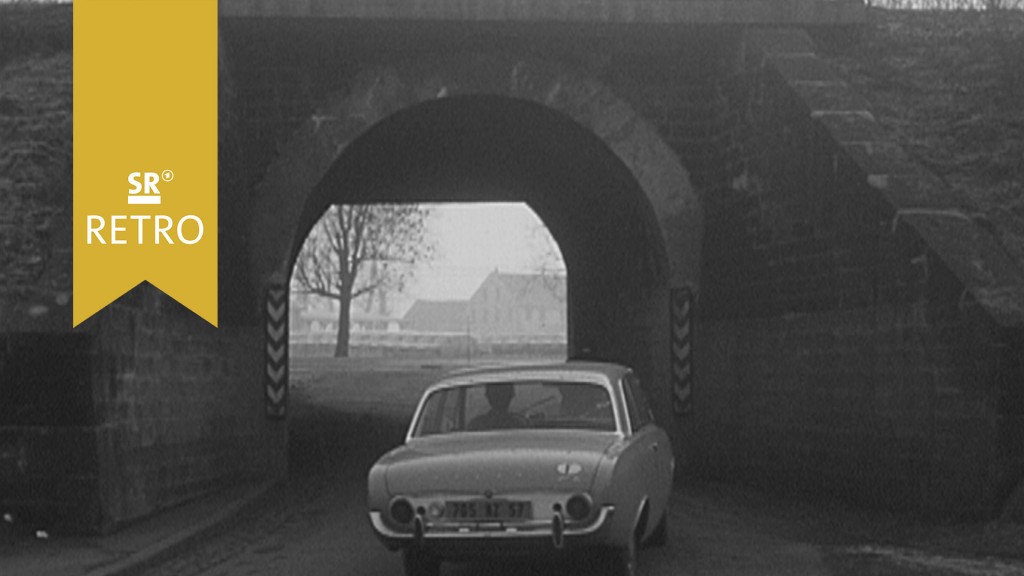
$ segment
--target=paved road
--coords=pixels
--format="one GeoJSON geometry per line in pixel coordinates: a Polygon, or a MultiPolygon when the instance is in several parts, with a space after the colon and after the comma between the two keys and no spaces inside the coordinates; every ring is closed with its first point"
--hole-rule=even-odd
{"type": "MultiPolygon", "coordinates": [[[[399,442],[420,390],[440,373],[439,367],[414,363],[383,368],[370,362],[297,362],[293,369],[291,416],[291,474],[288,484],[223,532],[148,572],[146,576],[197,574],[205,576],[324,576],[328,575],[395,576],[403,574],[399,554],[387,552],[373,537],[365,516],[364,485],[367,469],[381,452],[399,442]]],[[[672,534],[668,547],[641,551],[640,572],[649,576],[703,575],[724,576],[797,575],[801,576],[862,574],[888,576],[929,574],[981,576],[1024,574],[1023,565],[987,559],[966,560],[877,545],[849,534],[837,520],[817,508],[774,500],[749,491],[722,486],[692,485],[677,490],[671,502],[672,534]]],[[[588,565],[585,557],[566,564],[476,564],[444,565],[443,575],[587,575],[600,573],[600,566],[588,565]]]]}

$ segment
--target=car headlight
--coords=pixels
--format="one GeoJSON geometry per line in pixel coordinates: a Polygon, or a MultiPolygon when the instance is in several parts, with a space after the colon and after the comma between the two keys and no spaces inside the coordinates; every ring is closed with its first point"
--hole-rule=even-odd
{"type": "Polygon", "coordinates": [[[569,498],[566,504],[566,511],[570,518],[577,521],[583,520],[590,516],[593,506],[592,498],[587,493],[578,493],[569,498]]]}
{"type": "Polygon", "coordinates": [[[406,498],[396,498],[390,503],[389,511],[391,518],[396,522],[400,524],[408,524],[413,520],[414,514],[414,510],[412,505],[406,498]]]}

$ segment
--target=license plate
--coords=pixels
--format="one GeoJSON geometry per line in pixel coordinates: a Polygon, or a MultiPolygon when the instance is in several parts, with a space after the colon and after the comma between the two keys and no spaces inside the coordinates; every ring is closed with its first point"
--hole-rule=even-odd
{"type": "Polygon", "coordinates": [[[501,521],[517,521],[528,520],[532,518],[532,509],[531,502],[525,501],[494,499],[479,499],[481,500],[458,501],[446,501],[445,506],[445,518],[452,520],[501,521]]]}

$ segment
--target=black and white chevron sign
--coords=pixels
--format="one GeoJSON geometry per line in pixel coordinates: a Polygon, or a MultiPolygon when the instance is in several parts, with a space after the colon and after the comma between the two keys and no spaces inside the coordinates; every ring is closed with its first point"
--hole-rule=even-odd
{"type": "Polygon", "coordinates": [[[693,363],[692,354],[692,321],[693,293],[689,288],[673,288],[671,292],[671,378],[673,394],[673,406],[676,414],[689,414],[692,410],[693,363]]]}
{"type": "Polygon", "coordinates": [[[284,418],[286,414],[288,355],[288,290],[280,286],[268,288],[265,311],[266,323],[266,342],[265,387],[267,416],[273,418],[284,418]]]}

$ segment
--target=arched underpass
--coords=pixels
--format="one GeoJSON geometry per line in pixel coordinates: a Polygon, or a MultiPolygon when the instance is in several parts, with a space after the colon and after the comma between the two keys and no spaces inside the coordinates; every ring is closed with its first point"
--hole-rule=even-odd
{"type": "MultiPolygon", "coordinates": [[[[669,287],[673,272],[692,286],[696,281],[693,270],[683,271],[679,262],[695,262],[699,244],[668,249],[656,195],[642,188],[633,170],[657,170],[681,176],[670,184],[689,194],[689,183],[678,164],[637,166],[635,158],[621,158],[600,138],[571,117],[535,102],[506,96],[466,95],[418,102],[387,115],[348,142],[314,185],[298,196],[292,186],[279,188],[305,200],[292,229],[279,228],[289,250],[275,252],[290,271],[308,233],[330,204],[414,202],[523,202],[536,212],[557,242],[568,272],[568,336],[570,356],[586,355],[630,364],[638,370],[654,396],[663,423],[673,422],[668,378],[669,287]]],[[[290,421],[290,461],[302,484],[322,469],[332,473],[356,468],[363,473],[338,474],[363,480],[364,468],[380,452],[399,441],[415,393],[439,372],[413,364],[408,369],[332,359],[291,363],[312,373],[293,374],[295,410],[290,421]]],[[[488,567],[496,573],[519,573],[520,567],[488,567]]],[[[700,214],[685,214],[697,228],[693,237],[699,238],[700,214]]],[[[476,573],[480,566],[466,566],[456,573],[476,573]]],[[[588,567],[567,573],[592,573],[595,566],[588,567]]],[[[385,558],[377,563],[383,571],[391,564],[385,558]]]]}
{"type": "MultiPolygon", "coordinates": [[[[382,117],[365,130],[354,129],[350,118],[366,113],[358,96],[350,95],[332,115],[301,128],[282,155],[285,166],[271,166],[258,197],[255,215],[263,240],[253,254],[253,263],[268,286],[288,277],[307,233],[330,204],[421,202],[523,202],[533,209],[548,228],[562,252],[567,271],[568,356],[587,356],[632,365],[647,384],[662,423],[672,422],[669,376],[669,291],[671,284],[695,286],[701,217],[685,171],[670,154],[657,154],[664,146],[627,107],[600,91],[599,85],[586,84],[590,128],[562,112],[524,98],[478,94],[456,95],[412,103],[382,117]],[[330,164],[318,157],[319,181],[306,165],[299,169],[287,162],[314,155],[337,154],[330,164]],[[614,120],[622,122],[615,133],[601,137],[594,133],[614,120]],[[617,152],[608,144],[625,135],[636,140],[617,152]],[[690,229],[666,228],[666,222],[689,223],[690,229]],[[335,131],[324,130],[328,126],[341,126],[335,131]]],[[[553,90],[580,90],[562,77],[553,77],[553,90]]],[[[380,98],[379,84],[370,84],[366,98],[380,98]]]]}

